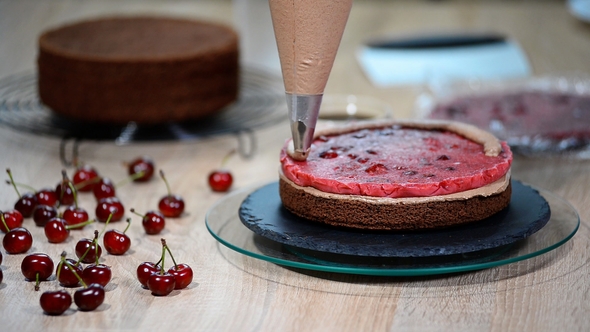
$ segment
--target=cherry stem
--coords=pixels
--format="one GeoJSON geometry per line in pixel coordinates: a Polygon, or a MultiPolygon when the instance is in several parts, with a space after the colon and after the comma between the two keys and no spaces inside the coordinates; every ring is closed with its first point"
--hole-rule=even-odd
{"type": "Polygon", "coordinates": [[[164,246],[171,257],[172,260],[174,265],[175,270],[179,269],[178,268],[178,265],[175,260],[173,256],[171,251],[167,245],[164,239],[162,239],[163,246],[164,246]]]}
{"type": "Polygon", "coordinates": [[[78,274],[70,263],[65,260],[64,256],[62,256],[62,260],[63,262],[71,271],[76,277],[80,283],[84,288],[86,288],[88,287],[86,283],[84,281],[78,274]]]}
{"type": "Polygon", "coordinates": [[[143,215],[137,212],[136,211],[134,208],[131,208],[130,211],[131,212],[143,218],[146,216],[144,215],[143,215]]]}
{"type": "Polygon", "coordinates": [[[72,225],[66,225],[65,227],[67,230],[81,228],[87,225],[89,225],[95,222],[94,220],[88,220],[84,222],[72,225]]]}
{"type": "Polygon", "coordinates": [[[4,227],[7,231],[7,232],[10,231],[10,230],[6,222],[4,216],[4,214],[1,210],[0,213],[0,218],[4,227]]]}
{"type": "Polygon", "coordinates": [[[59,281],[61,269],[61,266],[65,263],[63,263],[65,259],[66,255],[66,253],[67,252],[63,251],[60,257],[60,261],[57,267],[56,278],[59,281]]]}
{"type": "Polygon", "coordinates": [[[131,218],[128,218],[126,219],[127,225],[123,232],[125,234],[128,229],[129,229],[131,222],[131,218]]]}
{"type": "Polygon", "coordinates": [[[164,174],[163,170],[160,170],[159,172],[160,176],[163,180],[166,186],[168,194],[168,197],[171,197],[172,195],[172,193],[168,182],[164,174]]]}
{"type": "Polygon", "coordinates": [[[7,172],[10,179],[10,181],[6,181],[13,186],[16,192],[20,199],[22,197],[13,179],[13,177],[10,169],[8,168],[7,167],[6,172],[7,172]]]}
{"type": "Polygon", "coordinates": [[[39,277],[40,273],[38,271],[36,274],[36,280],[35,287],[35,291],[39,291],[40,287],[40,281],[39,277]]]}
{"type": "Polygon", "coordinates": [[[161,240],[162,246],[162,252],[160,270],[160,275],[164,275],[164,267],[166,248],[167,248],[165,239],[162,238],[161,240]]]}
{"type": "Polygon", "coordinates": [[[60,194],[59,201],[60,205],[63,198],[64,194],[66,190],[66,186],[68,185],[69,180],[67,176],[67,172],[64,170],[62,170],[62,180],[60,194]]]}
{"type": "Polygon", "coordinates": [[[96,178],[89,179],[81,182],[73,186],[77,189],[75,190],[78,190],[83,187],[90,184],[94,184],[100,182],[102,178],[100,177],[94,177],[96,178]]]}
{"type": "MultiPolygon", "coordinates": [[[[98,232],[96,229],[94,232],[95,236],[92,242],[95,246],[95,249],[97,255],[98,253],[98,246],[97,248],[98,242],[98,232]]],[[[84,253],[79,259],[76,264],[77,265],[79,265],[83,260],[89,252],[92,247],[93,246],[89,246],[84,253]]],[[[97,259],[98,261],[98,258],[97,259]]]]}
{"type": "MultiPolygon", "coordinates": [[[[95,248],[95,262],[97,266],[99,264],[98,243],[99,232],[96,229],[94,233],[95,235],[95,236],[92,242],[94,244],[95,248]]],[[[110,213],[109,218],[113,215],[111,214],[110,213]]]]}
{"type": "Polygon", "coordinates": [[[232,149],[222,160],[220,167],[220,168],[224,168],[225,164],[227,164],[228,160],[236,153],[236,149],[232,149]]]}
{"type": "Polygon", "coordinates": [[[128,183],[128,182],[132,182],[134,180],[142,177],[145,173],[145,171],[141,171],[137,173],[135,173],[124,179],[115,184],[116,189],[117,188],[128,183]]]}
{"type": "MultiPolygon", "coordinates": [[[[69,187],[72,191],[73,196],[74,200],[74,206],[77,210],[78,206],[77,195],[77,190],[73,183],[70,181],[68,181],[68,185],[69,187]]],[[[62,192],[63,194],[63,189],[62,192]]]]}
{"type": "MultiPolygon", "coordinates": [[[[100,235],[104,234],[104,232],[105,232],[108,225],[112,218],[113,214],[111,213],[110,212],[109,216],[106,221],[102,231],[101,231],[100,235]]],[[[94,231],[97,232],[99,231],[94,231]]]]}

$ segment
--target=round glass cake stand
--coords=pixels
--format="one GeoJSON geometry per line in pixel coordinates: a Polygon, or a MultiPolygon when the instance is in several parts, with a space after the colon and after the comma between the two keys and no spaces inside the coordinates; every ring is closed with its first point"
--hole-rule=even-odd
{"type": "Polygon", "coordinates": [[[230,193],[218,202],[206,214],[206,226],[213,237],[222,244],[239,253],[258,259],[284,266],[308,270],[338,273],[380,276],[419,276],[445,274],[485,269],[525,260],[544,254],[561,246],[574,236],[581,224],[577,211],[565,200],[544,190],[538,189],[540,195],[547,200],[551,210],[551,217],[544,227],[529,237],[513,244],[466,254],[412,258],[372,258],[347,255],[323,253],[291,247],[274,241],[254,233],[244,226],[239,218],[238,211],[243,200],[257,188],[249,188],[230,193]]]}

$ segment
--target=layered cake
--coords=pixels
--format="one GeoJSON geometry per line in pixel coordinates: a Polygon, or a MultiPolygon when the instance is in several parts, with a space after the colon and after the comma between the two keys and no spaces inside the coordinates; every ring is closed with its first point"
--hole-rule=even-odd
{"type": "Polygon", "coordinates": [[[142,124],[151,124],[199,119],[217,112],[238,98],[238,36],[232,28],[217,23],[174,18],[150,17],[112,17],[78,22],[47,31],[40,36],[38,60],[38,90],[41,101],[57,114],[71,119],[109,124],[123,124],[132,121],[142,124]]]}
{"type": "Polygon", "coordinates": [[[298,216],[314,221],[331,225],[359,229],[384,230],[412,230],[441,228],[481,220],[499,212],[508,206],[511,196],[510,172],[512,153],[507,144],[498,140],[495,136],[474,126],[457,122],[427,120],[360,123],[340,128],[332,128],[317,133],[306,161],[298,161],[291,158],[288,150],[291,146],[288,142],[281,151],[281,167],[279,184],[281,200],[285,208],[298,216]]]}

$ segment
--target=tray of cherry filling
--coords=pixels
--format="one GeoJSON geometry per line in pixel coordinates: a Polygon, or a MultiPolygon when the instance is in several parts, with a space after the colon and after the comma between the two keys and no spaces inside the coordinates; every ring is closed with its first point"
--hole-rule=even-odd
{"type": "Polygon", "coordinates": [[[586,159],[590,158],[590,77],[581,74],[571,75],[535,77],[521,80],[503,81],[461,82],[434,84],[430,87],[432,94],[427,97],[426,107],[418,107],[421,116],[432,119],[444,119],[469,123],[491,132],[501,139],[506,141],[516,153],[527,155],[542,155],[565,156],[586,159]]]}

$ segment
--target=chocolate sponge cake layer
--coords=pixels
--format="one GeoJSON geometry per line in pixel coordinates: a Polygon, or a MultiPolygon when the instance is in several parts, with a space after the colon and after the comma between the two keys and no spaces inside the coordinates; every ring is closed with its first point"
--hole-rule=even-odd
{"type": "Polygon", "coordinates": [[[238,37],[233,29],[219,24],[185,19],[154,17],[114,17],[79,22],[47,31],[40,36],[38,62],[38,88],[41,101],[56,113],[75,120],[113,124],[123,124],[132,121],[142,124],[150,124],[198,119],[216,112],[237,99],[238,94],[239,66],[238,37]]]}
{"type": "Polygon", "coordinates": [[[471,198],[422,202],[416,203],[391,199],[389,205],[386,200],[373,201],[354,196],[333,194],[327,195],[314,195],[310,191],[296,185],[283,177],[279,181],[279,192],[284,207],[291,212],[301,217],[328,225],[358,229],[379,230],[415,230],[443,228],[481,220],[497,213],[508,206],[511,198],[511,187],[510,183],[503,191],[491,196],[475,196],[471,198]]]}

